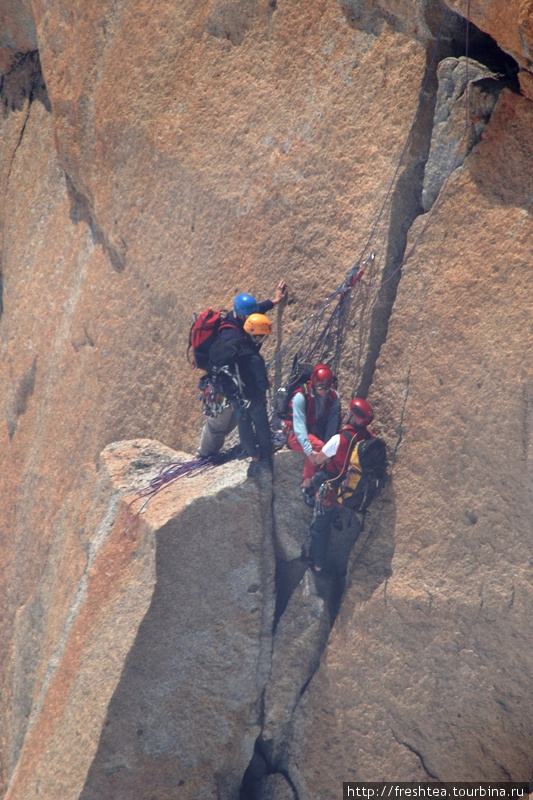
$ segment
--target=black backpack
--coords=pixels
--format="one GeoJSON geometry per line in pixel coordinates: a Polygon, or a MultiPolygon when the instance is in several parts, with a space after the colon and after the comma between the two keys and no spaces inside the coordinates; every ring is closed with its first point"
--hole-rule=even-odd
{"type": "Polygon", "coordinates": [[[275,392],[273,417],[280,421],[290,420],[292,416],[290,408],[290,402],[298,389],[303,387],[309,382],[313,369],[313,365],[308,363],[298,364],[295,358],[289,381],[286,387],[281,387],[275,392]]]}
{"type": "MultiPolygon", "coordinates": [[[[364,513],[374,498],[381,490],[385,484],[388,464],[385,440],[375,437],[354,443],[350,449],[349,456],[348,468],[338,480],[337,501],[345,507],[359,513],[364,513]]],[[[340,434],[353,438],[349,432],[344,431],[340,434]]]]}

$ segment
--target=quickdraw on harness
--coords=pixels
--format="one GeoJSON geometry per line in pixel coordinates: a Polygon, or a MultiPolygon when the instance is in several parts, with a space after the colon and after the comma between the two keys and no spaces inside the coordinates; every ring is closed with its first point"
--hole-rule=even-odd
{"type": "Polygon", "coordinates": [[[208,375],[205,376],[210,386],[210,391],[214,398],[215,403],[213,407],[214,416],[218,416],[224,408],[231,404],[237,416],[241,417],[250,405],[250,400],[246,399],[244,395],[244,385],[240,375],[239,365],[236,363],[217,366],[212,366],[208,375]],[[222,399],[223,402],[217,402],[217,398],[222,399]]]}
{"type": "Polygon", "coordinates": [[[336,491],[331,484],[332,479],[328,479],[320,485],[315,495],[315,500],[314,515],[318,516],[322,516],[334,506],[336,502],[336,491]]]}
{"type": "MultiPolygon", "coordinates": [[[[352,447],[356,442],[356,434],[351,439],[347,449],[342,467],[336,476],[327,477],[320,484],[317,489],[315,497],[315,515],[323,515],[337,503],[338,489],[339,481],[346,472],[350,459],[352,447]]],[[[318,472],[315,477],[321,475],[318,472]]],[[[338,435],[342,435],[343,431],[342,432],[338,435]]]]}
{"type": "Polygon", "coordinates": [[[201,377],[198,385],[199,393],[198,398],[201,402],[202,406],[202,415],[209,418],[217,418],[229,405],[227,398],[215,392],[207,374],[201,377]]]}
{"type": "Polygon", "coordinates": [[[324,514],[326,510],[337,504],[357,513],[365,513],[369,505],[385,484],[388,466],[385,441],[377,436],[365,439],[358,439],[357,434],[353,435],[347,430],[341,430],[340,435],[346,437],[348,444],[343,465],[338,474],[324,481],[317,490],[316,514],[324,514]]]}

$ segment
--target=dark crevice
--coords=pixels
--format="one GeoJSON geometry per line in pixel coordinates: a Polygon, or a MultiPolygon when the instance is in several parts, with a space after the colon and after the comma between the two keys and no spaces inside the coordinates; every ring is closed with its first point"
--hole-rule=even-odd
{"type": "Polygon", "coordinates": [[[404,746],[419,759],[421,765],[428,777],[433,780],[440,782],[440,778],[431,772],[427,767],[424,760],[423,756],[417,749],[410,745],[406,742],[398,742],[404,746]]]}
{"type": "Polygon", "coordinates": [[[287,770],[269,767],[269,763],[268,746],[259,737],[255,744],[254,753],[244,776],[239,796],[239,800],[261,800],[265,797],[264,788],[265,779],[269,776],[276,775],[281,775],[293,794],[294,800],[298,800],[298,794],[295,786],[289,775],[287,770]]]}
{"type": "MultiPolygon", "coordinates": [[[[48,112],[52,111],[41,68],[39,52],[35,50],[17,56],[9,72],[0,74],[0,107],[5,118],[10,113],[24,111],[25,115],[20,128],[18,138],[10,154],[5,187],[9,186],[12,167],[19,147],[23,138],[29,116],[31,104],[35,101],[41,102],[48,112]]],[[[0,260],[0,320],[3,312],[3,268],[0,260]]],[[[7,187],[4,192],[7,196],[7,187]]]]}
{"type": "Polygon", "coordinates": [[[6,400],[6,416],[9,438],[12,439],[16,432],[20,417],[26,413],[29,401],[34,392],[37,369],[37,356],[35,356],[32,362],[21,377],[8,389],[6,400]]]}
{"type": "MultiPolygon", "coordinates": [[[[315,575],[317,595],[326,603],[332,626],[338,613],[345,587],[345,579],[348,561],[351,551],[360,534],[360,525],[356,517],[348,512],[342,511],[338,524],[343,525],[341,529],[332,531],[329,549],[328,563],[324,573],[319,576],[315,575]]],[[[276,565],[275,581],[276,593],[276,601],[272,633],[275,634],[279,622],[294,591],[300,583],[305,572],[308,567],[299,559],[289,561],[278,559],[276,565]]]]}
{"type": "MultiPolygon", "coordinates": [[[[406,250],[408,233],[417,217],[424,213],[422,202],[425,169],[430,150],[437,88],[436,64],[448,57],[458,58],[466,55],[467,27],[464,18],[448,11],[436,52],[434,39],[427,47],[426,62],[428,67],[434,61],[412,130],[403,168],[390,198],[390,220],[387,235],[387,247],[382,275],[382,285],[377,294],[371,317],[368,349],[356,393],[364,398],[368,395],[381,348],[387,337],[389,320],[395,300],[406,250]]],[[[518,91],[518,66],[512,58],[501,51],[492,38],[469,23],[468,28],[468,58],[477,60],[495,73],[495,82],[499,85],[491,91],[500,91],[504,86],[518,91]]],[[[434,36],[438,35],[443,16],[443,4],[429,5],[426,22],[434,36]]]]}
{"type": "Polygon", "coordinates": [[[305,571],[306,567],[300,560],[288,561],[281,559],[277,559],[275,575],[276,599],[274,617],[272,629],[272,635],[274,636],[280,619],[283,614],[294,591],[299,584],[305,571]]]}
{"type": "MultiPolygon", "coordinates": [[[[430,149],[433,114],[435,106],[437,83],[436,75],[434,72],[429,78],[411,134],[410,144],[406,155],[404,168],[397,181],[390,199],[390,220],[387,235],[387,249],[381,278],[382,285],[377,294],[371,316],[368,350],[356,394],[363,397],[367,396],[372,383],[375,367],[381,348],[387,337],[389,321],[401,276],[401,266],[405,253],[408,234],[413,222],[423,211],[421,202],[425,165],[430,149]]],[[[427,56],[428,66],[432,55],[431,51],[427,56]]]]}
{"type": "Polygon", "coordinates": [[[31,103],[35,100],[41,102],[49,113],[51,111],[51,107],[41,68],[39,52],[35,50],[27,53],[18,55],[9,71],[5,74],[0,74],[0,100],[4,115],[10,112],[23,110],[27,102],[31,103]]]}
{"type": "MultiPolygon", "coordinates": [[[[518,79],[519,65],[510,55],[503,51],[492,37],[479,29],[473,23],[468,23],[468,57],[479,62],[485,66],[512,88],[519,92],[519,84],[518,79]]],[[[451,49],[449,56],[458,58],[466,55],[466,27],[462,19],[463,25],[462,37],[457,37],[450,43],[451,49]]]]}
{"type": "MultiPolygon", "coordinates": [[[[323,600],[327,611],[329,631],[332,627],[339,611],[346,585],[346,577],[349,559],[353,548],[360,536],[362,528],[356,516],[342,509],[336,527],[332,529],[328,549],[327,565],[319,576],[311,572],[317,595],[323,600]]],[[[298,800],[298,794],[289,774],[286,751],[281,757],[273,741],[264,741],[261,733],[255,744],[254,753],[247,769],[244,774],[239,795],[240,800],[262,800],[265,796],[264,780],[270,775],[281,775],[289,787],[295,799],[298,800]]],[[[288,561],[278,559],[276,566],[276,603],[273,627],[273,637],[293,593],[301,582],[306,570],[310,568],[299,559],[288,561]]],[[[316,665],[300,688],[299,697],[304,695],[316,671],[323,650],[327,644],[326,638],[317,655],[316,665]]],[[[261,727],[265,716],[263,693],[261,709],[261,727]]]]}

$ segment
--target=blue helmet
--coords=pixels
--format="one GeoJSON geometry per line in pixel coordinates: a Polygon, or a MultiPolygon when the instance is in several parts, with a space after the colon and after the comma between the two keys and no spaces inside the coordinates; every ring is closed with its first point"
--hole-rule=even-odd
{"type": "Polygon", "coordinates": [[[247,316],[258,312],[258,304],[256,300],[251,294],[241,293],[234,298],[234,313],[238,315],[247,316]]]}

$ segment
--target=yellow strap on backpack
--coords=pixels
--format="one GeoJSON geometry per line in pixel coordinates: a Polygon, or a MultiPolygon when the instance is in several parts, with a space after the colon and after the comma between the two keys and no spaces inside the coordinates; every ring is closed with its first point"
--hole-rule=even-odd
{"type": "Polygon", "coordinates": [[[362,471],[359,459],[358,444],[360,442],[350,443],[351,452],[350,452],[348,465],[343,479],[338,488],[337,501],[342,502],[343,498],[352,494],[355,490],[362,476],[362,471]]]}

